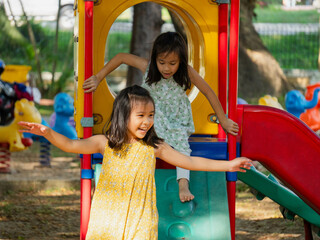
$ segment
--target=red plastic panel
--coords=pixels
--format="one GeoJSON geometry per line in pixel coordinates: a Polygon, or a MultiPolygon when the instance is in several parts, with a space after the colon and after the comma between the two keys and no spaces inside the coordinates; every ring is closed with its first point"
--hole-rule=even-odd
{"type": "Polygon", "coordinates": [[[162,160],[157,158],[156,161],[156,169],[176,169],[176,167],[162,160]]]}
{"type": "Polygon", "coordinates": [[[262,164],[317,212],[320,213],[320,139],[312,130],[296,117],[284,111],[270,107],[264,106],[243,105],[242,133],[241,142],[241,155],[258,161],[262,164]]]}

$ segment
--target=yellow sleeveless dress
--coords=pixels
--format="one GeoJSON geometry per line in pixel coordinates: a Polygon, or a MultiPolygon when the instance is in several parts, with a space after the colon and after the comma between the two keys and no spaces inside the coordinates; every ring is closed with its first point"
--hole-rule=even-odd
{"type": "Polygon", "coordinates": [[[105,148],[101,173],[99,179],[93,198],[92,203],[89,224],[86,239],[91,240],[95,239],[98,240],[106,239],[111,240],[156,240],[158,237],[158,214],[156,206],[156,192],[154,175],[155,169],[155,163],[154,148],[146,145],[143,141],[139,141],[132,144],[127,144],[119,151],[112,150],[107,144],[105,148]]]}

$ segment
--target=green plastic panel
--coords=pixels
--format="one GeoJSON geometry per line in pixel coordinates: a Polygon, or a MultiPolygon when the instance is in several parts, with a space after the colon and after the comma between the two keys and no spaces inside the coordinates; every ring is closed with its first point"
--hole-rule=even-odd
{"type": "Polygon", "coordinates": [[[194,201],[183,203],[180,202],[178,194],[178,185],[176,179],[176,170],[168,169],[156,169],[155,175],[157,191],[157,205],[159,213],[159,240],[187,239],[194,240],[226,240],[231,239],[226,184],[226,177],[224,172],[191,172],[190,180],[190,188],[195,197],[194,201]]]}
{"type": "Polygon", "coordinates": [[[301,199],[292,191],[279,183],[273,175],[266,176],[262,173],[258,171],[253,167],[245,173],[238,172],[238,179],[257,190],[260,195],[268,197],[277,203],[291,212],[294,213],[314,225],[320,228],[320,215],[316,212],[301,199]]]}

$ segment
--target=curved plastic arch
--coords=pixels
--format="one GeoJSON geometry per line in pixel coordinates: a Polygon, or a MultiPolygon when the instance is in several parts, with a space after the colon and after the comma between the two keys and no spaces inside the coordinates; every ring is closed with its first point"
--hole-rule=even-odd
{"type": "MultiPolygon", "coordinates": [[[[218,93],[218,5],[206,0],[190,0],[164,1],[154,0],[153,2],[161,5],[176,13],[180,17],[185,27],[188,40],[189,62],[207,82],[216,93],[218,93]]],[[[116,5],[113,1],[102,1],[94,7],[93,52],[93,73],[97,72],[103,67],[104,63],[105,44],[110,28],[119,15],[127,9],[137,4],[148,1],[137,1],[119,0],[116,5]]],[[[209,103],[203,95],[198,93],[197,88],[193,88],[189,93],[189,98],[192,103],[193,116],[197,134],[217,134],[218,131],[217,124],[207,121],[209,115],[213,113],[212,109],[209,103]]],[[[94,125],[93,134],[101,133],[103,128],[111,113],[113,100],[113,96],[108,87],[107,83],[103,82],[93,95],[93,112],[102,122],[94,125]]],[[[80,122],[81,117],[81,112],[76,113],[75,119],[76,123],[80,122]]],[[[81,46],[82,37],[79,30],[79,46],[81,46]]],[[[79,62],[85,61],[79,51],[79,62]]],[[[79,86],[81,86],[84,80],[79,76],[79,86]]],[[[76,103],[76,108],[81,106],[84,103],[76,103]]],[[[78,134],[81,138],[81,129],[77,129],[78,134]]],[[[79,29],[83,28],[80,20],[79,29]]],[[[81,96],[79,89],[77,95],[81,96]]],[[[79,128],[81,124],[76,124],[79,128]]],[[[81,64],[78,64],[80,69],[81,64]]]]}

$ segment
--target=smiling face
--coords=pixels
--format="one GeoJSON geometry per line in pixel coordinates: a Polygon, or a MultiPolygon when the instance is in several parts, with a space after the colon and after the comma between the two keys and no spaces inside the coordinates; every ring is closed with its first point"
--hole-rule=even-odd
{"type": "Polygon", "coordinates": [[[137,101],[133,104],[129,119],[127,129],[127,135],[129,143],[132,143],[144,138],[149,130],[153,125],[154,121],[154,114],[155,112],[153,103],[150,101],[146,103],[141,101],[137,101]]]}
{"type": "Polygon", "coordinates": [[[156,59],[157,67],[159,71],[163,78],[167,79],[171,77],[177,72],[179,67],[180,61],[178,54],[174,52],[169,53],[165,52],[158,55],[156,59]]]}

